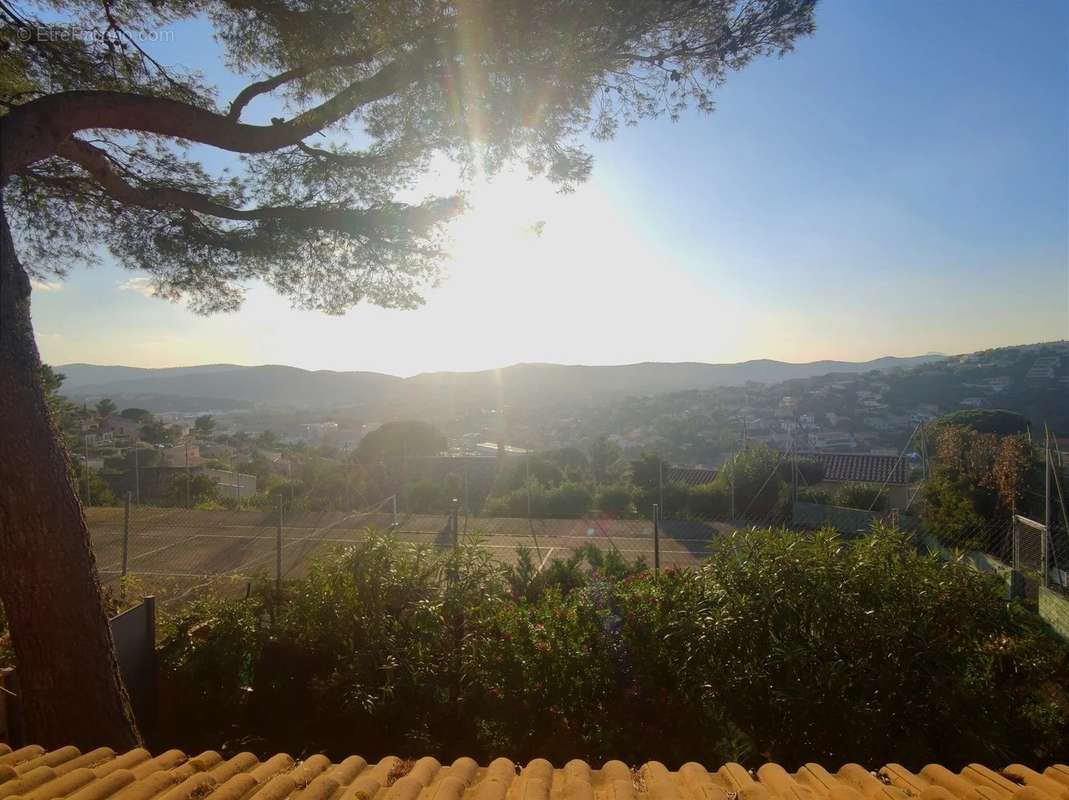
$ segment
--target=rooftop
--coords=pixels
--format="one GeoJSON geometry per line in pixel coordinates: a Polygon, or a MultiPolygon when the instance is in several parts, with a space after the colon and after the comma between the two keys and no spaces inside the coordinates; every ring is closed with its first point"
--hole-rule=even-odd
{"type": "Polygon", "coordinates": [[[597,770],[581,760],[571,760],[560,770],[541,758],[522,766],[500,757],[484,767],[464,756],[446,766],[429,756],[412,761],[388,756],[373,765],[356,755],[335,763],[320,754],[298,761],[283,752],[263,761],[247,751],[225,759],[213,750],[191,757],[176,749],[154,756],[142,748],[119,754],[105,747],[84,753],[71,746],[49,751],[33,745],[13,751],[0,743],[0,799],[17,795],[30,800],[83,800],[125,797],[212,800],[252,798],[283,800],[503,800],[508,797],[524,800],[686,800],[691,798],[705,800],[869,800],[1067,800],[1069,796],[1069,765],[1056,765],[1039,772],[1017,764],[998,771],[974,764],[956,773],[934,763],[915,773],[892,763],[872,773],[853,763],[833,773],[813,763],[793,773],[772,762],[752,772],[735,763],[711,770],[691,761],[675,772],[652,760],[636,770],[619,761],[609,761],[597,770]]]}
{"type": "Polygon", "coordinates": [[[800,453],[798,457],[819,462],[824,466],[824,480],[831,481],[865,482],[869,483],[908,484],[910,480],[910,465],[908,461],[897,456],[862,453],[833,453],[816,452],[812,453],[800,453]]]}
{"type": "Polygon", "coordinates": [[[708,484],[714,481],[717,475],[717,470],[698,467],[670,467],[665,473],[664,478],[665,482],[669,482],[682,483],[688,486],[698,486],[708,484]]]}

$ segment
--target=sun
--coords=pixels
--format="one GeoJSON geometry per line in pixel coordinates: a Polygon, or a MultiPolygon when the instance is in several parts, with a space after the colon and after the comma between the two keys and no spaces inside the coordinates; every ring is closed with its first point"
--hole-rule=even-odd
{"type": "Polygon", "coordinates": [[[518,258],[538,239],[545,227],[547,218],[557,213],[561,198],[543,178],[528,178],[522,171],[511,171],[488,178],[478,178],[465,193],[467,211],[451,224],[449,254],[454,269],[486,268],[503,258],[518,258]]]}

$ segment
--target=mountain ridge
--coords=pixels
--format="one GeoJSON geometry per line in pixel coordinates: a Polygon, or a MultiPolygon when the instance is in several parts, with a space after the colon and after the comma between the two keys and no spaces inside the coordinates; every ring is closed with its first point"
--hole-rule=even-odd
{"type": "Polygon", "coordinates": [[[770,383],[831,373],[856,373],[917,365],[941,360],[941,356],[926,355],[907,357],[886,356],[862,362],[826,360],[799,363],[762,359],[723,364],[700,362],[643,362],[615,365],[520,363],[488,370],[424,372],[407,378],[371,371],[308,370],[286,365],[256,365],[205,364],[183,367],[149,368],[73,363],[54,367],[66,376],[63,393],[80,400],[106,396],[116,399],[149,398],[157,406],[171,398],[185,406],[192,397],[205,404],[213,400],[258,406],[325,409],[358,405],[373,408],[401,408],[428,405],[450,409],[480,405],[492,407],[513,404],[541,404],[560,400],[581,401],[738,385],[751,381],[770,383]]]}

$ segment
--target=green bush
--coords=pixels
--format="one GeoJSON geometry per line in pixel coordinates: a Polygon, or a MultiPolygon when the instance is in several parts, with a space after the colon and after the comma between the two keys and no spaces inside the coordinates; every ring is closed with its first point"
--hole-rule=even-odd
{"type": "Polygon", "coordinates": [[[545,515],[549,517],[571,517],[583,515],[590,510],[593,504],[593,498],[590,491],[584,485],[571,481],[567,481],[548,491],[546,495],[545,515]]]}
{"type": "Polygon", "coordinates": [[[14,667],[14,654],[13,645],[11,641],[4,610],[2,605],[0,605],[0,668],[9,667],[14,667]]]}
{"type": "Polygon", "coordinates": [[[539,518],[546,516],[547,492],[539,482],[532,480],[528,486],[509,491],[501,495],[488,498],[483,507],[482,515],[489,516],[526,517],[529,510],[532,517],[539,518]]]}
{"type": "Polygon", "coordinates": [[[797,499],[802,502],[824,505],[835,505],[836,501],[834,495],[829,490],[809,487],[798,488],[797,499]]]}
{"type": "Polygon", "coordinates": [[[768,519],[784,515],[788,501],[787,483],[783,476],[783,456],[765,445],[749,446],[722,468],[717,475],[716,483],[729,492],[734,491],[736,512],[739,517],[757,520],[768,519]]]}
{"type": "Polygon", "coordinates": [[[83,466],[76,466],[73,478],[76,493],[84,504],[88,499],[88,505],[95,506],[117,506],[119,502],[110,486],[99,470],[87,469],[83,466]],[[85,493],[88,483],[88,495],[85,493]]]}
{"type": "Polygon", "coordinates": [[[881,491],[880,485],[863,483],[847,483],[839,487],[835,495],[835,505],[846,508],[869,510],[880,512],[886,511],[888,507],[888,496],[886,491],[881,491]]]}
{"type": "Polygon", "coordinates": [[[661,486],[639,489],[635,495],[635,502],[638,512],[647,517],[652,517],[652,505],[657,504],[661,505],[660,513],[665,516],[680,516],[687,513],[690,501],[690,488],[680,482],[669,482],[661,486]]]}
{"type": "Polygon", "coordinates": [[[423,479],[408,483],[403,490],[403,497],[404,507],[408,512],[423,513],[441,511],[447,508],[448,500],[440,484],[428,479],[423,479]]]}
{"type": "Polygon", "coordinates": [[[520,761],[543,756],[562,763],[569,758],[760,763],[769,757],[789,766],[807,761],[920,764],[1015,760],[1049,762],[1069,748],[1069,655],[1030,613],[1003,600],[1004,585],[962,563],[945,563],[918,554],[908,539],[892,531],[878,530],[861,540],[845,541],[831,533],[741,532],[731,536],[702,569],[656,572],[592,545],[544,565],[542,553],[523,551],[507,569],[475,541],[444,554],[376,535],[315,563],[306,578],[289,582],[277,604],[263,590],[242,601],[199,602],[166,623],[161,651],[166,696],[173,696],[174,721],[166,739],[188,749],[219,745],[219,730],[268,751],[324,751],[335,758],[354,753],[436,754],[443,761],[465,753],[485,762],[503,752],[520,761]]]}
{"type": "Polygon", "coordinates": [[[590,491],[583,484],[567,481],[548,489],[544,488],[541,483],[532,480],[528,488],[522,487],[498,496],[488,498],[481,511],[484,516],[498,516],[527,517],[529,508],[531,517],[540,518],[563,518],[581,516],[593,507],[593,498],[590,491]]]}
{"type": "Polygon", "coordinates": [[[598,488],[595,498],[595,507],[600,511],[617,514],[625,514],[633,512],[632,488],[626,485],[618,484],[603,485],[598,488]]]}
{"type": "Polygon", "coordinates": [[[699,516],[709,516],[726,517],[730,512],[730,491],[728,487],[718,483],[712,483],[694,487],[690,490],[687,502],[687,507],[690,512],[699,516]]]}
{"type": "Polygon", "coordinates": [[[262,592],[243,602],[207,599],[198,600],[176,614],[163,616],[158,658],[165,671],[166,683],[177,711],[175,735],[187,742],[210,746],[214,737],[217,747],[221,731],[224,735],[242,733],[247,700],[255,674],[261,663],[268,631],[262,592]]]}
{"type": "Polygon", "coordinates": [[[1067,650],[1044,632],[1038,618],[1007,602],[1002,579],[981,575],[962,562],[948,564],[917,553],[905,536],[880,528],[872,535],[848,544],[831,533],[752,533],[739,536],[701,571],[679,578],[697,584],[698,601],[668,625],[667,647],[683,654],[681,685],[702,681],[730,718],[752,737],[756,750],[789,765],[805,761],[883,763],[892,760],[920,764],[930,761],[952,763],[1026,756],[1041,763],[1069,745],[1067,650]]]}

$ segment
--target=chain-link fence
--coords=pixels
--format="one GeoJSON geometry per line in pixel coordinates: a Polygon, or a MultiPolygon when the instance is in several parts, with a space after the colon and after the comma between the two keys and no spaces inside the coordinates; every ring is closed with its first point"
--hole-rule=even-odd
{"type": "MultiPolygon", "coordinates": [[[[626,515],[592,512],[573,518],[476,517],[457,513],[398,513],[391,497],[370,509],[348,512],[209,510],[139,506],[86,509],[100,578],[114,590],[158,594],[165,606],[206,593],[236,595],[247,591],[253,579],[281,580],[303,576],[313,559],[367,538],[369,530],[391,531],[399,541],[444,550],[462,540],[477,541],[503,563],[513,563],[520,548],[528,549],[541,567],[587,546],[616,551],[630,561],[663,568],[696,566],[711,555],[727,534],[742,528],[835,528],[847,538],[865,534],[877,522],[894,526],[917,535],[919,546],[938,553],[974,553],[983,564],[1016,566],[1042,574],[1041,538],[1035,528],[1008,519],[961,527],[951,535],[928,533],[918,519],[891,512],[880,513],[800,503],[759,516],[739,517],[686,514],[626,515]]],[[[1048,542],[1048,563],[1057,588],[1059,575],[1056,549],[1048,542]]]]}
{"type": "Polygon", "coordinates": [[[101,581],[116,591],[154,592],[167,604],[209,592],[234,595],[247,591],[250,582],[260,577],[271,580],[301,577],[315,558],[367,538],[370,530],[391,531],[398,541],[445,550],[462,541],[476,541],[504,563],[513,563],[520,548],[529,549],[541,567],[555,559],[564,559],[585,546],[616,551],[627,559],[665,568],[695,566],[711,554],[718,540],[735,529],[749,527],[778,527],[789,523],[788,517],[771,515],[758,519],[703,518],[692,515],[660,518],[592,513],[569,519],[540,519],[466,516],[461,514],[397,514],[390,499],[371,509],[351,512],[299,512],[251,510],[209,510],[139,506],[87,508],[86,512],[101,581]]]}
{"type": "Polygon", "coordinates": [[[358,541],[372,528],[386,530],[398,521],[388,500],[369,510],[352,512],[309,512],[208,510],[138,506],[90,508],[85,509],[100,580],[114,590],[125,591],[129,583],[136,582],[138,592],[153,591],[169,603],[207,591],[228,594],[246,591],[250,581],[258,577],[284,578],[301,576],[312,558],[332,547],[358,541]]]}

